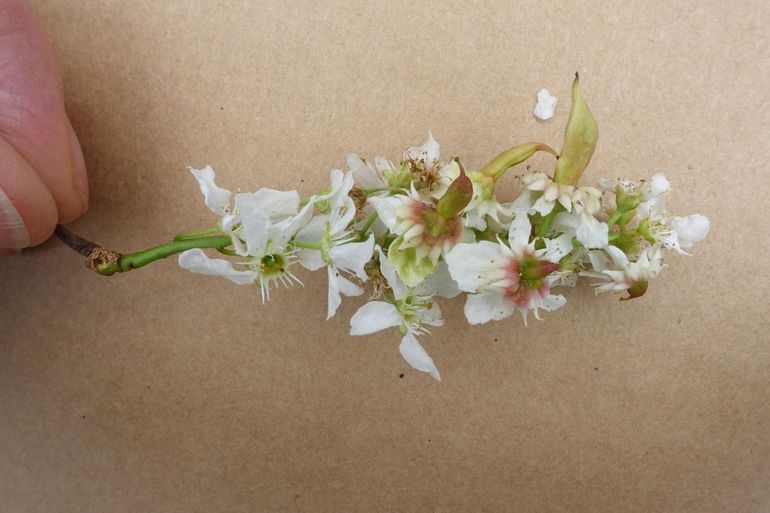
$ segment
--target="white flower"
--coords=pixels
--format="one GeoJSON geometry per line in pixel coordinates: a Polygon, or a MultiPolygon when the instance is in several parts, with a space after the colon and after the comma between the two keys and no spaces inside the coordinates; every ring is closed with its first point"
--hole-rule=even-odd
{"type": "Polygon", "coordinates": [[[345,174],[339,170],[333,170],[330,177],[332,185],[329,193],[318,197],[319,201],[329,201],[330,214],[313,217],[309,223],[296,234],[295,244],[298,248],[296,252],[302,266],[310,270],[317,270],[327,265],[328,283],[328,296],[327,319],[332,317],[341,303],[341,295],[356,296],[363,294],[364,289],[344,277],[341,272],[353,274],[363,281],[368,280],[364,267],[372,257],[375,237],[371,236],[364,242],[354,242],[358,238],[347,229],[355,216],[355,206],[353,200],[348,195],[353,186],[352,171],[345,174]],[[318,247],[301,247],[303,243],[309,243],[318,247]]]}
{"type": "Polygon", "coordinates": [[[557,97],[553,96],[545,89],[541,89],[537,95],[538,100],[533,112],[533,115],[537,118],[543,120],[549,119],[553,117],[555,108],[558,100],[557,97]]]}
{"type": "Polygon", "coordinates": [[[402,251],[414,248],[417,262],[427,257],[435,267],[441,256],[447,252],[460,238],[463,232],[463,227],[459,220],[453,219],[443,219],[436,212],[434,206],[419,195],[413,184],[408,195],[399,195],[384,197],[371,197],[367,200],[374,206],[381,220],[393,235],[403,237],[397,249],[402,251]]]}
{"type": "Polygon", "coordinates": [[[460,289],[469,293],[465,308],[466,317],[471,324],[485,323],[491,320],[499,320],[509,316],[516,310],[520,312],[526,325],[528,311],[532,309],[539,320],[539,309],[550,311],[556,310],[566,302],[564,296],[550,294],[551,287],[559,278],[559,261],[572,250],[571,238],[566,234],[552,240],[544,239],[546,248],[535,250],[534,241],[529,242],[531,226],[526,213],[519,212],[511,223],[509,235],[509,246],[501,241],[495,242],[483,241],[471,244],[458,244],[446,257],[451,276],[457,282],[460,289]]]}
{"type": "Polygon", "coordinates": [[[387,187],[387,182],[382,171],[389,171],[393,169],[393,165],[382,157],[378,157],[375,160],[376,167],[355,154],[352,153],[347,156],[347,164],[356,184],[365,189],[375,189],[387,187]]]}
{"type": "Polygon", "coordinates": [[[438,289],[451,296],[460,292],[445,280],[451,281],[447,275],[439,276],[430,284],[426,284],[417,290],[412,290],[401,281],[382,250],[378,247],[381,274],[388,282],[392,297],[385,301],[371,301],[362,306],[351,319],[350,335],[364,335],[373,333],[392,327],[398,327],[403,336],[400,346],[400,351],[405,360],[416,369],[428,373],[440,382],[440,374],[432,359],[418,342],[416,336],[428,332],[422,325],[437,326],[443,325],[440,308],[431,298],[438,289]],[[437,290],[430,290],[433,286],[437,290]]]}
{"type": "Polygon", "coordinates": [[[535,192],[542,192],[542,194],[535,202],[531,209],[543,216],[548,215],[553,209],[558,202],[568,211],[572,211],[572,197],[576,187],[566,184],[557,184],[549,177],[543,173],[537,172],[523,176],[523,182],[527,190],[535,192]]]}
{"type": "Polygon", "coordinates": [[[703,240],[708,234],[710,227],[710,222],[708,218],[700,214],[695,214],[683,217],[674,217],[669,220],[667,224],[673,231],[677,233],[679,248],[690,248],[696,242],[703,240]]]}
{"type": "Polygon", "coordinates": [[[602,281],[594,284],[597,293],[606,292],[620,292],[634,288],[636,293],[631,296],[636,297],[643,294],[647,286],[647,282],[657,276],[663,267],[661,249],[659,245],[649,247],[642,251],[635,262],[630,262],[626,254],[615,246],[609,246],[603,250],[589,251],[589,256],[593,270],[581,272],[581,276],[587,276],[601,279],[602,281]]]}
{"type": "Polygon", "coordinates": [[[268,299],[272,282],[277,281],[287,286],[293,282],[302,283],[292,274],[290,267],[298,261],[288,241],[311,220],[314,197],[297,213],[300,201],[296,191],[278,191],[263,188],[254,193],[239,193],[232,198],[230,191],[217,187],[213,170],[209,167],[199,170],[191,169],[192,174],[198,181],[208,207],[220,216],[219,229],[230,235],[234,251],[242,259],[234,262],[218,259],[211,259],[198,249],[188,250],[179,256],[179,265],[193,272],[223,276],[237,283],[256,283],[260,285],[263,300],[268,299]],[[245,269],[241,271],[234,269],[236,265],[245,269]]]}
{"type": "Polygon", "coordinates": [[[423,145],[418,147],[413,146],[408,148],[406,152],[408,158],[414,161],[421,161],[428,167],[434,165],[438,162],[440,153],[440,145],[433,137],[432,133],[429,132],[429,137],[423,145]]]}

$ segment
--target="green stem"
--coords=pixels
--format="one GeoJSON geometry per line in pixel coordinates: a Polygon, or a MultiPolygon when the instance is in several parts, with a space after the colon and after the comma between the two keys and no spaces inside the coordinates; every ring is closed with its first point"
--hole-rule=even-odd
{"type": "MultiPolygon", "coordinates": [[[[60,225],[56,229],[55,233],[65,244],[85,257],[87,267],[97,273],[108,276],[117,273],[127,272],[189,249],[198,248],[213,248],[221,251],[232,244],[230,237],[222,234],[217,231],[215,235],[192,237],[191,233],[183,234],[186,238],[176,239],[164,244],[129,254],[122,254],[114,250],[104,248],[97,244],[80,237],[60,225]]],[[[210,230],[204,230],[199,233],[207,232],[210,230]]]]}
{"type": "Polygon", "coordinates": [[[183,232],[176,235],[174,239],[175,241],[179,241],[189,239],[193,239],[208,236],[218,235],[221,234],[221,230],[217,227],[213,227],[206,229],[197,231],[183,232]]]}
{"type": "Polygon", "coordinates": [[[115,272],[127,272],[133,269],[139,268],[161,259],[163,259],[186,250],[196,248],[214,248],[218,249],[223,248],[231,244],[231,240],[229,236],[220,235],[218,236],[208,236],[171,241],[171,242],[130,254],[122,255],[114,265],[96,270],[101,274],[112,274],[115,272]]]}
{"type": "Polygon", "coordinates": [[[616,210],[607,222],[608,226],[611,226],[617,223],[617,222],[625,213],[626,212],[620,210],[616,210]]]}
{"type": "Polygon", "coordinates": [[[378,188],[362,189],[364,196],[368,196],[375,193],[380,192],[386,191],[391,192],[402,192],[403,190],[402,188],[394,187],[382,187],[378,188]]]}
{"type": "Polygon", "coordinates": [[[293,240],[292,243],[295,247],[306,249],[311,249],[321,251],[322,249],[320,242],[311,242],[307,241],[293,240]]]}
{"type": "Polygon", "coordinates": [[[368,218],[362,227],[359,231],[359,240],[365,240],[368,231],[379,216],[375,210],[368,218]]]}
{"type": "Polygon", "coordinates": [[[554,207],[549,214],[544,217],[541,225],[537,229],[536,233],[536,237],[541,238],[545,237],[552,225],[557,214],[565,209],[560,203],[556,203],[554,207]]]}

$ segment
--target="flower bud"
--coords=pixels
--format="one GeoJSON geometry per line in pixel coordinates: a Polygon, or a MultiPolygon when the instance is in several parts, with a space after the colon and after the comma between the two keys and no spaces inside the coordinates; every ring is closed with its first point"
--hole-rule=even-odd
{"type": "Polygon", "coordinates": [[[565,140],[556,167],[554,178],[554,182],[562,184],[576,185],[593,154],[598,138],[598,126],[579,90],[579,77],[576,72],[572,88],[572,104],[565,132],[565,140]]]}
{"type": "Polygon", "coordinates": [[[499,155],[478,172],[489,177],[496,181],[503,175],[506,170],[525,161],[538,151],[545,151],[553,155],[558,157],[558,154],[546,144],[537,142],[530,142],[510,148],[499,155]]]}

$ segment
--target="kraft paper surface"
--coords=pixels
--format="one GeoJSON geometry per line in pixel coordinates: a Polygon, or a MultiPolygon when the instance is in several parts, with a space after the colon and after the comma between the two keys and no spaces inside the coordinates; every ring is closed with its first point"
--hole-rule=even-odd
{"type": "MultiPolygon", "coordinates": [[[[528,2],[158,1],[36,0],[31,3],[48,31],[61,61],[69,115],[82,142],[91,186],[91,210],[69,227],[80,235],[125,252],[168,241],[176,232],[209,227],[214,221],[185,166],[214,166],[220,185],[236,190],[297,189],[305,197],[326,186],[331,168],[344,168],[347,152],[397,159],[432,130],[446,159],[458,154],[468,167],[477,168],[511,145],[535,139],[560,148],[574,72],[599,124],[600,142],[582,183],[594,185],[599,177],[645,178],[663,170],[674,186],[667,205],[676,214],[704,213],[712,220],[711,234],[687,256],[669,255],[666,268],[641,299],[621,303],[615,295],[596,296],[587,282],[566,291],[567,306],[525,326],[518,317],[471,328],[465,321],[462,299],[441,302],[447,324],[420,339],[441,370],[442,383],[411,369],[399,355],[397,329],[359,338],[348,336],[349,319],[367,297],[346,299],[332,321],[326,318],[326,274],[299,272],[305,287],[273,290],[270,303],[261,304],[259,289],[183,271],[173,258],[109,279],[86,270],[80,257],[56,240],[0,261],[0,510],[6,512],[319,512],[770,512],[770,238],[767,227],[770,216],[770,87],[770,11],[766,2],[528,2]],[[531,114],[541,87],[560,97],[554,119],[538,122],[531,114]]],[[[513,177],[503,179],[502,197],[511,197],[517,186],[513,177]]],[[[548,156],[532,159],[532,169],[553,170],[548,156]]]]}

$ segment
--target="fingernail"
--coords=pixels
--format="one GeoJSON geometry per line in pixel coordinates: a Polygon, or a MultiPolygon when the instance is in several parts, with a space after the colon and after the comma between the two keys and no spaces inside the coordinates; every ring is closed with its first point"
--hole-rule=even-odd
{"type": "Polygon", "coordinates": [[[71,123],[68,118],[67,122],[68,126],[68,133],[71,157],[73,169],[73,179],[86,205],[87,205],[89,197],[89,189],[85,164],[81,146],[78,138],[73,128],[71,123]]]}
{"type": "Polygon", "coordinates": [[[14,205],[2,189],[0,187],[0,248],[19,249],[30,246],[30,238],[29,233],[22,219],[14,205]]]}

